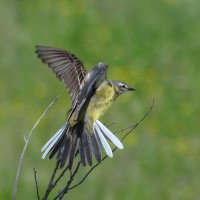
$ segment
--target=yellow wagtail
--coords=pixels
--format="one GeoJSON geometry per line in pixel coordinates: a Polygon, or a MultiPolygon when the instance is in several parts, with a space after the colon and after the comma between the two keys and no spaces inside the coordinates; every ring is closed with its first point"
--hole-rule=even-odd
{"type": "Polygon", "coordinates": [[[67,121],[65,125],[55,133],[51,139],[43,146],[42,151],[43,153],[42,158],[44,159],[48,153],[50,159],[56,154],[59,161],[59,167],[62,168],[67,163],[69,168],[71,168],[73,164],[74,158],[77,152],[79,152],[82,164],[86,167],[87,163],[92,166],[92,160],[93,154],[97,161],[97,162],[101,162],[101,148],[103,148],[109,157],[113,157],[112,149],[106,139],[110,140],[114,145],[120,149],[123,149],[123,145],[117,137],[106,127],[98,120],[107,110],[117,97],[127,91],[134,91],[135,89],[128,87],[125,83],[114,80],[107,80],[106,75],[108,65],[104,63],[99,63],[93,67],[90,71],[87,72],[82,62],[73,54],[68,51],[62,49],[36,45],[36,52],[39,58],[51,68],[56,75],[58,79],[64,82],[69,92],[72,102],[72,106],[68,114],[67,121]]]}

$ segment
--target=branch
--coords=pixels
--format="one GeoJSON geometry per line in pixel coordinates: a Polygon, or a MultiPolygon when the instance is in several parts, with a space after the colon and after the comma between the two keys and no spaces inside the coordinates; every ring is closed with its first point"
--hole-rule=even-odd
{"type": "MultiPolygon", "coordinates": [[[[67,165],[64,169],[60,174],[56,180],[54,181],[55,176],[57,172],[59,166],[60,160],[57,160],[56,165],[51,176],[49,183],[43,198],[41,199],[43,200],[47,200],[50,193],[56,186],[57,184],[62,178],[66,172],[66,171],[70,169],[69,168],[67,165]]],[[[78,171],[78,169],[80,165],[81,164],[77,164],[79,165],[76,171],[78,171]]],[[[78,154],[78,151],[75,156],[75,158],[78,154]]],[[[59,195],[58,195],[59,198],[61,196],[59,195]]],[[[60,194],[60,190],[59,193],[60,194]]]]}
{"type": "MultiPolygon", "coordinates": [[[[129,134],[138,126],[142,123],[151,112],[154,106],[154,98],[152,104],[150,107],[147,113],[135,124],[120,130],[116,132],[115,133],[115,134],[121,132],[125,131],[126,130],[130,129],[122,138],[121,140],[124,141],[129,134]]],[[[84,182],[91,172],[98,166],[106,159],[108,158],[107,154],[106,156],[104,156],[101,163],[96,163],[93,167],[92,166],[89,170],[81,180],[81,181],[76,184],[73,186],[68,188],[68,190],[71,190],[75,188],[84,182]]],[[[111,151],[114,152],[117,150],[117,147],[116,147],[111,151]]]]}
{"type": "MultiPolygon", "coordinates": [[[[70,176],[66,184],[63,188],[63,189],[58,191],[58,193],[54,198],[54,200],[58,199],[62,199],[66,193],[82,184],[94,169],[100,165],[104,160],[108,158],[108,156],[106,155],[102,158],[102,162],[101,163],[97,163],[92,167],[91,167],[81,180],[77,183],[75,185],[71,186],[74,180],[74,178],[78,172],[78,169],[79,171],[81,165],[81,161],[78,162],[73,172],[66,166],[58,176],[56,180],[55,177],[55,176],[59,169],[59,162],[61,161],[57,161],[49,182],[47,189],[43,198],[41,199],[46,200],[47,200],[51,192],[61,180],[65,174],[69,169],[70,173],[70,176]]],[[[115,134],[118,133],[125,131],[127,131],[125,135],[123,136],[121,140],[124,141],[129,134],[133,132],[132,131],[142,123],[151,112],[154,106],[154,99],[149,109],[140,120],[136,123],[132,125],[115,132],[115,134]]],[[[115,152],[117,149],[117,147],[116,147],[112,149],[112,152],[115,152]]],[[[79,152],[77,152],[76,155],[77,156],[79,152]]]]}
{"type": "Polygon", "coordinates": [[[66,185],[63,189],[64,190],[59,191],[58,195],[54,198],[54,200],[58,199],[62,199],[64,195],[68,192],[70,186],[74,179],[75,175],[76,175],[81,164],[81,161],[79,161],[73,173],[70,171],[70,176],[69,180],[66,185]]]}
{"type": "Polygon", "coordinates": [[[51,176],[49,183],[43,198],[42,199],[42,200],[46,200],[47,199],[49,195],[52,190],[56,185],[54,182],[54,179],[57,172],[59,166],[60,160],[57,160],[56,165],[51,176]]]}
{"type": "Polygon", "coordinates": [[[16,199],[16,195],[18,187],[19,179],[21,172],[22,164],[26,151],[27,147],[29,143],[29,141],[31,137],[32,133],[43,118],[52,106],[58,99],[61,96],[57,96],[49,105],[45,110],[41,116],[35,124],[31,130],[27,138],[25,138],[25,144],[23,149],[19,160],[17,172],[15,182],[13,191],[12,196],[12,200],[15,200],[16,199]]]}
{"type": "Polygon", "coordinates": [[[34,177],[36,189],[37,197],[38,200],[40,200],[39,190],[38,186],[37,177],[37,172],[35,168],[33,168],[34,172],[34,177]]]}

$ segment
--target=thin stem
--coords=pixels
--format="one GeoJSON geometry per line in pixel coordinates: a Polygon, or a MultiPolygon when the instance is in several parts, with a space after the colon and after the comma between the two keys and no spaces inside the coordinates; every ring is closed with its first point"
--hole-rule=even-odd
{"type": "MultiPolygon", "coordinates": [[[[154,100],[153,98],[152,104],[147,113],[135,124],[120,130],[114,133],[118,133],[128,129],[130,129],[122,138],[121,140],[124,141],[129,134],[139,125],[141,124],[139,123],[142,123],[151,112],[154,106],[154,100]]],[[[96,163],[94,166],[89,169],[89,170],[81,180],[82,181],[80,181],[76,184],[73,186],[68,188],[68,190],[71,190],[77,187],[84,182],[91,172],[98,166],[107,158],[108,158],[107,154],[106,157],[105,155],[100,163],[96,163]]],[[[116,147],[111,151],[114,152],[117,150],[117,147],[116,147]]]]}
{"type": "Polygon", "coordinates": [[[64,195],[68,192],[70,186],[74,179],[75,175],[76,175],[81,164],[81,161],[79,161],[73,173],[71,171],[70,176],[70,177],[66,185],[63,189],[64,190],[59,191],[58,195],[54,198],[54,200],[59,199],[57,198],[62,199],[64,195]]]}
{"type": "MultiPolygon", "coordinates": [[[[71,187],[72,182],[73,184],[74,178],[78,172],[79,169],[81,165],[81,161],[79,161],[74,171],[72,172],[70,169],[70,176],[65,186],[61,191],[60,189],[58,193],[55,197],[54,200],[58,199],[62,199],[66,193],[82,184],[94,169],[101,164],[104,160],[108,158],[108,157],[106,154],[102,159],[101,163],[97,163],[92,167],[91,167],[81,180],[76,184],[72,186],[71,187]]],[[[50,193],[55,187],[63,177],[67,171],[68,170],[69,170],[68,166],[62,171],[56,180],[54,180],[55,178],[55,176],[58,171],[59,167],[58,168],[59,164],[60,161],[57,161],[57,162],[51,177],[45,194],[43,198],[43,200],[47,200],[48,197],[50,193]]],[[[115,132],[115,134],[118,133],[122,132],[127,130],[127,131],[121,140],[124,141],[129,134],[145,120],[152,110],[154,105],[154,99],[152,103],[152,104],[148,111],[137,123],[127,127],[115,132]]],[[[112,150],[113,152],[117,150],[117,147],[116,147],[112,150]]],[[[79,153],[77,150],[76,155],[76,157],[79,153]]]]}
{"type": "Polygon", "coordinates": [[[49,110],[58,99],[61,96],[57,96],[48,106],[45,110],[41,116],[37,121],[31,130],[27,138],[25,138],[25,144],[23,149],[19,160],[17,172],[15,182],[13,191],[12,196],[12,200],[16,200],[16,195],[18,187],[19,181],[20,176],[22,167],[22,162],[23,162],[27,147],[29,143],[29,141],[31,137],[32,133],[40,122],[44,117],[49,110]]]}
{"type": "Polygon", "coordinates": [[[59,159],[56,163],[56,165],[51,176],[49,183],[43,198],[42,199],[42,200],[46,200],[48,197],[53,188],[55,187],[54,180],[56,174],[59,166],[60,161],[59,159]]]}
{"type": "Polygon", "coordinates": [[[34,172],[34,177],[36,189],[37,199],[40,200],[39,189],[37,179],[37,172],[35,168],[33,168],[34,172]]]}

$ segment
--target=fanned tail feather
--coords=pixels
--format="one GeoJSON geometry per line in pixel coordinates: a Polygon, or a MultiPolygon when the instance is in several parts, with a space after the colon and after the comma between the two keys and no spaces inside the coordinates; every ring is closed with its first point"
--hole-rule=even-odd
{"type": "Polygon", "coordinates": [[[101,156],[100,147],[101,147],[99,143],[99,139],[96,135],[96,133],[93,133],[90,137],[90,141],[89,139],[91,147],[91,148],[94,155],[97,161],[97,162],[101,162],[101,156]]]}
{"type": "Polygon", "coordinates": [[[42,157],[43,160],[49,152],[50,152],[53,147],[60,139],[61,138],[66,127],[66,125],[64,126],[55,133],[52,138],[49,139],[42,148],[41,151],[43,152],[42,157]]]}
{"type": "Polygon", "coordinates": [[[63,152],[62,153],[57,155],[57,156],[59,160],[59,156],[62,155],[60,159],[61,159],[60,167],[62,168],[65,164],[65,162],[69,157],[72,146],[71,136],[70,138],[69,136],[66,140],[65,144],[63,148],[63,152]]]}
{"type": "Polygon", "coordinates": [[[92,165],[92,156],[94,155],[97,161],[97,162],[101,162],[101,157],[100,146],[98,140],[95,135],[95,134],[92,133],[88,134],[85,128],[81,136],[81,138],[79,144],[79,149],[81,161],[84,167],[88,163],[91,167],[92,165]]]}
{"type": "Polygon", "coordinates": [[[101,130],[102,132],[114,145],[120,149],[123,149],[124,147],[120,140],[105,126],[98,120],[96,120],[97,127],[98,126],[101,130]]]}
{"type": "Polygon", "coordinates": [[[112,150],[110,146],[106,140],[106,139],[103,134],[101,130],[97,124],[98,123],[94,123],[93,126],[94,131],[93,129],[93,131],[97,134],[98,134],[100,141],[106,153],[109,157],[113,157],[113,155],[112,150]]]}
{"type": "Polygon", "coordinates": [[[94,122],[93,126],[93,130],[96,135],[98,135],[100,141],[102,146],[104,149],[106,153],[109,157],[113,157],[112,149],[111,148],[106,139],[107,138],[117,147],[120,149],[123,149],[124,148],[122,143],[121,142],[108,128],[103,125],[100,121],[96,120],[96,122],[94,122]]]}
{"type": "Polygon", "coordinates": [[[100,121],[96,120],[93,124],[93,129],[88,128],[85,123],[79,123],[73,127],[69,127],[68,124],[65,125],[54,134],[54,136],[49,139],[43,147],[41,151],[43,152],[42,158],[44,159],[49,153],[50,160],[57,153],[57,159],[61,161],[59,167],[61,168],[66,165],[66,161],[70,170],[72,168],[75,156],[77,155],[76,152],[79,152],[82,163],[85,167],[88,163],[91,167],[93,163],[92,157],[94,156],[97,162],[101,162],[101,148],[103,147],[106,153],[109,157],[113,157],[113,153],[111,148],[107,140],[111,141],[114,145],[120,149],[123,149],[123,145],[121,142],[108,128],[103,125],[100,121]]]}

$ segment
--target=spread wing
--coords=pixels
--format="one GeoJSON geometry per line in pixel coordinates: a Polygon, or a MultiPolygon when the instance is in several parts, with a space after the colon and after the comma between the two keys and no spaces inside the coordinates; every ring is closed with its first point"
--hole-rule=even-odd
{"type": "Polygon", "coordinates": [[[73,102],[76,100],[78,95],[79,95],[81,84],[82,81],[87,72],[83,64],[74,54],[67,51],[63,49],[56,48],[38,45],[36,47],[36,52],[38,56],[42,61],[43,63],[48,64],[48,65],[56,75],[56,76],[59,80],[64,82],[69,91],[69,94],[73,102]]]}

